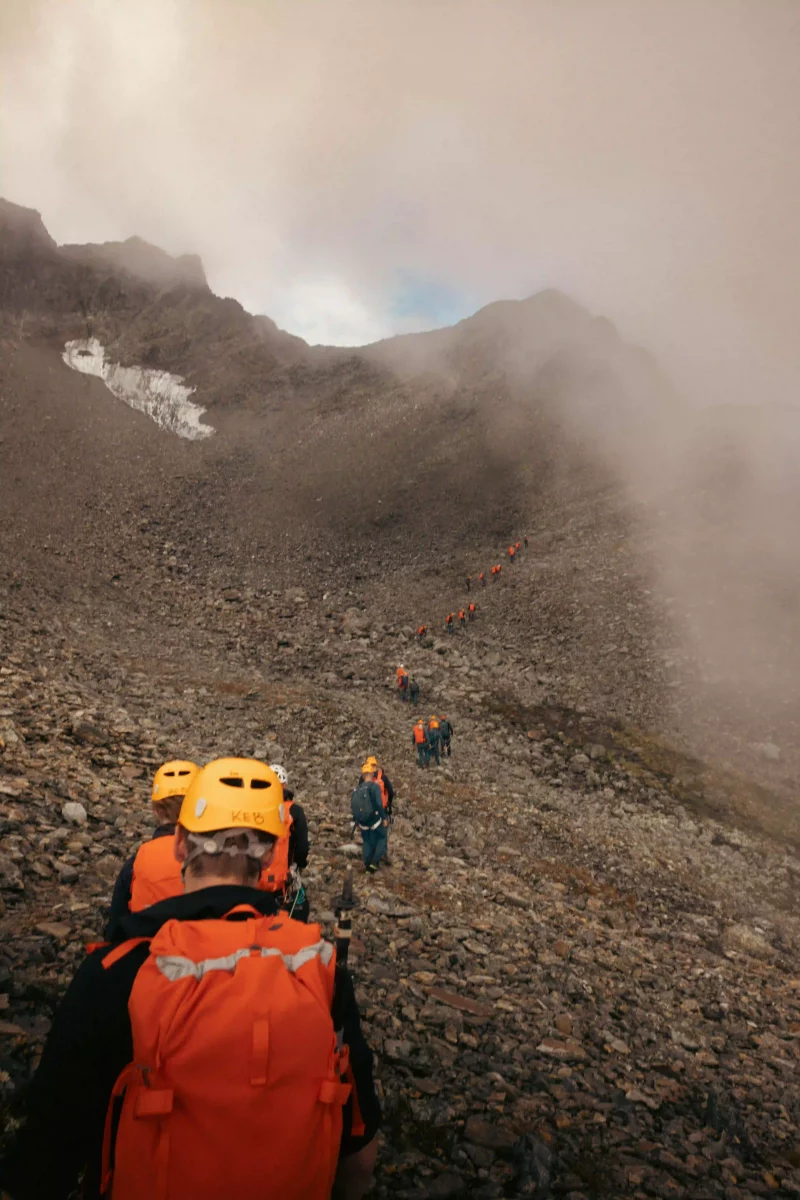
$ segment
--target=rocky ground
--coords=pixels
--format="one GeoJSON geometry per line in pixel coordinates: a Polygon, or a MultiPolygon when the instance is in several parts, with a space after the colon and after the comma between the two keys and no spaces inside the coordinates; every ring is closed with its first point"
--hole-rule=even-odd
{"type": "Polygon", "coordinates": [[[731,443],[729,414],[708,421],[702,440],[649,359],[557,293],[485,309],[453,329],[350,352],[308,347],[209,291],[195,260],[175,262],[144,244],[57,249],[36,214],[0,202],[0,1092],[5,1132],[13,1129],[55,1005],[84,951],[100,935],[116,871],[148,831],[149,777],[165,758],[247,754],[284,762],[309,817],[313,850],[306,878],[314,917],[332,931],[332,901],[359,849],[350,841],[349,794],[366,753],[378,755],[398,791],[390,868],[358,882],[353,965],[385,1111],[377,1195],[412,1197],[721,1197],[800,1195],[799,826],[796,808],[800,562],[793,559],[800,500],[794,480],[774,470],[773,442],[787,445],[785,424],[769,426],[759,476],[745,469],[753,422],[731,443]],[[119,360],[185,374],[217,433],[201,442],[182,442],[60,361],[65,339],[97,336],[119,360]],[[415,767],[410,713],[392,689],[400,661],[421,682],[421,715],[445,711],[455,726],[453,757],[439,769],[415,767]],[[486,570],[526,531],[531,545],[498,583],[478,591],[475,627],[446,636],[444,614],[466,603],[465,576],[486,570]],[[680,467],[671,487],[636,491],[643,475],[666,469],[674,452],[680,467]],[[682,423],[679,439],[653,443],[665,413],[682,423]],[[637,472],[618,470],[631,436],[637,472]]]}
{"type": "Polygon", "coordinates": [[[321,597],[296,587],[279,593],[235,591],[175,602],[156,642],[141,610],[135,620],[113,600],[81,608],[8,592],[3,604],[0,703],[2,1081],[8,1113],[37,1058],[54,1004],[89,941],[98,937],[116,870],[148,830],[147,785],[155,765],[175,753],[206,759],[220,753],[257,754],[286,762],[310,818],[314,850],[306,879],[315,917],[331,930],[331,905],[346,866],[358,852],[349,839],[348,795],[365,752],[378,753],[399,793],[390,867],[369,883],[358,876],[353,965],[386,1113],[377,1194],[404,1196],[732,1197],[800,1194],[798,1059],[800,984],[794,969],[800,936],[796,900],[800,861],[784,841],[703,806],[669,770],[648,767],[621,728],[602,727],[593,714],[550,703],[531,708],[509,702],[519,665],[486,625],[420,646],[407,627],[391,625],[341,593],[321,597]],[[400,658],[422,682],[422,713],[444,709],[455,725],[453,758],[423,773],[414,764],[410,736],[412,713],[394,697],[391,677],[400,658]]]}

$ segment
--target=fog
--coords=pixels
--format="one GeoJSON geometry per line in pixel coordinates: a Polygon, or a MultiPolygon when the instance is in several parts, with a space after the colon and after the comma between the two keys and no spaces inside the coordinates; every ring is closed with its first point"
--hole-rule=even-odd
{"type": "Polygon", "coordinates": [[[135,0],[4,0],[0,13],[3,137],[0,143],[0,194],[38,209],[58,241],[98,241],[138,234],[172,251],[200,253],[212,287],[310,340],[349,344],[452,321],[491,300],[556,287],[616,322],[625,336],[652,349],[681,389],[701,400],[796,403],[800,373],[797,282],[800,270],[800,12],[794,0],[402,0],[135,0]]]}

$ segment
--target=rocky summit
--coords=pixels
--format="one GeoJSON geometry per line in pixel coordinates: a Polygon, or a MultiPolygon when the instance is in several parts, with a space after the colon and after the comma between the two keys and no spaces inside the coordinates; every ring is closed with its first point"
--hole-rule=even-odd
{"type": "Polygon", "coordinates": [[[693,579],[730,530],[728,500],[747,486],[734,472],[728,416],[687,414],[652,360],[569,300],[553,293],[486,309],[454,328],[350,352],[308,346],[211,292],[196,259],[174,260],[137,240],[108,247],[56,247],[35,212],[0,204],[0,1091],[6,1131],[13,1130],[56,1003],[90,942],[99,940],[117,870],[149,831],[149,780],[165,758],[251,755],[284,763],[308,816],[313,850],[304,878],[315,919],[332,935],[334,899],[360,851],[351,836],[349,796],[365,753],[377,755],[397,790],[389,867],[357,880],[352,966],[385,1114],[375,1195],[403,1197],[682,1197],[690,1200],[800,1194],[800,997],[794,693],[786,688],[797,633],[792,571],[766,579],[758,539],[749,542],[751,571],[719,574],[722,590],[687,597],[664,572],[662,549],[679,532],[693,579]],[[214,433],[187,439],[62,357],[67,343],[93,339],[119,368],[179,377],[214,433]],[[623,443],[642,453],[665,422],[703,435],[681,488],[649,498],[619,462],[623,443]],[[703,655],[711,626],[756,610],[760,672],[716,673],[703,655]],[[420,770],[410,741],[413,718],[445,712],[454,726],[452,758],[420,770]],[[399,701],[393,677],[400,662],[420,685],[420,709],[399,701]],[[446,634],[443,618],[473,599],[477,620],[446,634]],[[506,548],[528,536],[514,564],[506,548]],[[499,580],[479,582],[499,562],[499,580]]]}

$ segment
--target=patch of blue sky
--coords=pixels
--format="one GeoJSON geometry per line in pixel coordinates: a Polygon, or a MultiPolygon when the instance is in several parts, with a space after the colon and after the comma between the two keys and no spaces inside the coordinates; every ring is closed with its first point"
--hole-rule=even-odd
{"type": "Polygon", "coordinates": [[[436,327],[453,324],[470,315],[476,309],[473,299],[464,293],[438,281],[411,273],[400,275],[388,309],[388,318],[406,327],[413,325],[419,327],[436,327]]]}

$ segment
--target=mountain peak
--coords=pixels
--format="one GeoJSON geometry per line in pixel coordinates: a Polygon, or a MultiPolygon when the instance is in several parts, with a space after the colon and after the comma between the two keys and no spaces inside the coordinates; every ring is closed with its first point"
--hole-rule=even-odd
{"type": "Polygon", "coordinates": [[[55,242],[48,232],[38,211],[14,203],[0,197],[0,253],[5,257],[29,253],[41,249],[52,251],[57,248],[55,242]]]}
{"type": "Polygon", "coordinates": [[[162,287],[181,283],[206,289],[208,285],[200,256],[192,254],[173,256],[138,236],[133,236],[123,241],[82,245],[72,244],[61,246],[63,252],[73,258],[125,271],[149,283],[162,287]]]}

